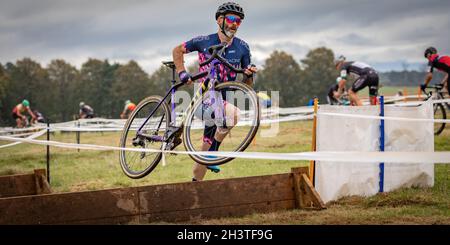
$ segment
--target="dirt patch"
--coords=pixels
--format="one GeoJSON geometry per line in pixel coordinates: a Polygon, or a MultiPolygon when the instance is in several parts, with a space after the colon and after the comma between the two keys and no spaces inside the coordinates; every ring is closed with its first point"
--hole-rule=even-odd
{"type": "Polygon", "coordinates": [[[433,200],[431,196],[416,194],[414,195],[403,196],[391,195],[378,195],[378,198],[371,199],[364,201],[364,207],[397,207],[411,205],[416,205],[429,206],[438,205],[439,203],[433,200]]]}
{"type": "Polygon", "coordinates": [[[87,181],[89,182],[84,182],[78,183],[70,187],[70,192],[74,192],[91,190],[95,190],[102,189],[102,186],[103,188],[105,184],[101,181],[87,181]]]}

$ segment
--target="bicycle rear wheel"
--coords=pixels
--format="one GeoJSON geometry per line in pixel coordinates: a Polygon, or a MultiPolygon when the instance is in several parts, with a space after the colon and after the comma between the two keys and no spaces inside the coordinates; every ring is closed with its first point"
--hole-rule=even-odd
{"type": "MultiPolygon", "coordinates": [[[[434,115],[434,119],[446,119],[446,113],[444,105],[440,103],[437,103],[433,105],[434,115]]],[[[443,131],[445,127],[445,123],[434,123],[434,131],[435,135],[438,135],[443,131]]]]}
{"type": "MultiPolygon", "coordinates": [[[[220,145],[220,151],[225,151],[240,152],[246,149],[256,134],[259,127],[260,119],[260,109],[257,95],[252,88],[244,83],[236,82],[225,82],[215,86],[216,95],[221,95],[223,100],[227,106],[231,105],[238,109],[235,112],[240,115],[237,124],[228,128],[229,132],[220,145]]],[[[205,126],[211,127],[211,118],[202,117],[197,114],[202,111],[203,104],[211,100],[211,94],[208,90],[201,98],[194,102],[193,106],[188,112],[184,123],[183,140],[185,147],[188,151],[201,151],[203,143],[203,136],[205,132],[205,126]]],[[[214,157],[190,154],[191,158],[198,163],[205,165],[219,165],[235,159],[227,157],[214,157]]],[[[234,119],[231,120],[235,123],[234,119]]]]}
{"type": "MultiPolygon", "coordinates": [[[[139,103],[126,122],[124,128],[120,142],[120,147],[142,149],[150,149],[161,150],[164,144],[163,140],[165,131],[171,122],[169,106],[164,102],[162,97],[158,96],[152,96],[147,98],[146,98],[139,103]],[[150,119],[146,122],[141,131],[141,133],[145,136],[137,137],[137,131],[151,113],[162,100],[162,102],[150,119]]],[[[120,164],[123,171],[128,177],[136,179],[141,178],[149,174],[157,165],[161,159],[161,152],[143,152],[120,150],[120,164]]]]}

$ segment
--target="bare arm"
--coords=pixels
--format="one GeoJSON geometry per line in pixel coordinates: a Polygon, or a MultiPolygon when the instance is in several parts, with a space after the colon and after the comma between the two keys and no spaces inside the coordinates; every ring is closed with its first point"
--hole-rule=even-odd
{"type": "Polygon", "coordinates": [[[24,116],[21,112],[20,114],[20,109],[19,111],[18,109],[16,114],[20,117],[23,118],[24,116]]]}
{"type": "MultiPolygon", "coordinates": [[[[259,70],[254,66],[248,66],[250,67],[246,68],[244,72],[248,77],[247,79],[243,81],[245,83],[251,87],[253,87],[253,75],[251,75],[255,73],[259,70]]],[[[245,76],[244,77],[245,79],[245,76]]]]}
{"type": "Polygon", "coordinates": [[[446,73],[446,74],[441,82],[443,85],[444,83],[444,87],[447,87],[448,85],[448,73],[446,73]]]}
{"type": "MultiPolygon", "coordinates": [[[[342,95],[340,94],[344,92],[341,91],[343,91],[346,83],[346,79],[341,78],[338,83],[338,89],[336,93],[334,93],[335,97],[338,98],[342,95]]],[[[340,78],[339,76],[338,80],[340,78]]]]}
{"type": "Polygon", "coordinates": [[[253,87],[253,79],[254,78],[250,77],[244,82],[251,87],[253,87]]]}
{"type": "Polygon", "coordinates": [[[433,76],[431,72],[428,72],[425,78],[424,84],[427,85],[428,85],[431,80],[432,80],[433,76]]]}
{"type": "Polygon", "coordinates": [[[187,51],[182,44],[177,46],[173,49],[173,51],[172,56],[173,54],[173,59],[176,69],[177,74],[179,74],[181,72],[186,70],[185,66],[184,65],[184,55],[187,51]]]}
{"type": "Polygon", "coordinates": [[[28,107],[26,108],[28,112],[33,119],[36,119],[36,117],[32,111],[31,111],[30,107],[28,107]]]}

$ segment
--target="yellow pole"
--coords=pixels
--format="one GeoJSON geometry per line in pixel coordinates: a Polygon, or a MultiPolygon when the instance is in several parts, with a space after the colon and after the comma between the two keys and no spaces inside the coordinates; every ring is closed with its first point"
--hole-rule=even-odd
{"type": "Polygon", "coordinates": [[[403,90],[404,102],[407,102],[407,97],[406,99],[407,94],[407,90],[404,86],[403,90]]]}
{"type": "MultiPolygon", "coordinates": [[[[311,147],[313,152],[316,151],[316,136],[317,118],[318,100],[316,97],[314,100],[314,114],[313,121],[312,140],[312,147],[311,147]]],[[[310,161],[309,173],[309,177],[311,181],[313,184],[314,185],[315,164],[315,163],[314,159],[310,161]]]]}

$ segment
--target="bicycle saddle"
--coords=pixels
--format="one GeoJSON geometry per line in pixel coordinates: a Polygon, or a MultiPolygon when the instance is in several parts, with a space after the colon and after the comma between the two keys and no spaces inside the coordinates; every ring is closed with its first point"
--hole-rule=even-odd
{"type": "Polygon", "coordinates": [[[175,65],[173,61],[163,61],[162,63],[166,66],[172,69],[176,68],[175,67],[175,65]]]}

